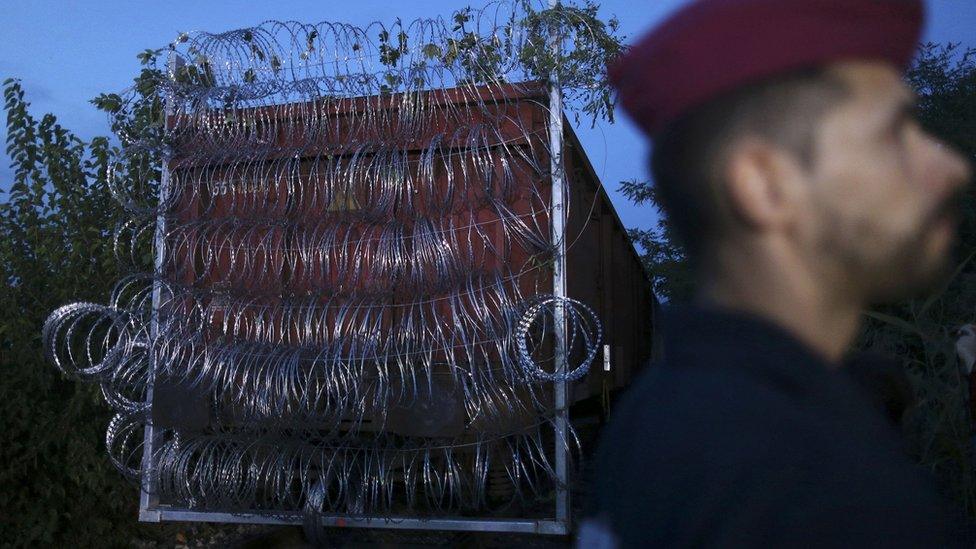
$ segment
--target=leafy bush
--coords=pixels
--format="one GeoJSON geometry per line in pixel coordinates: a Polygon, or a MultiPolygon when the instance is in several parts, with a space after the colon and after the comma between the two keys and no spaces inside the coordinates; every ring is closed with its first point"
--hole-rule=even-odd
{"type": "MultiPolygon", "coordinates": [[[[105,546],[130,545],[134,536],[151,537],[164,530],[137,524],[137,489],[123,479],[106,458],[104,439],[110,413],[97,387],[67,380],[42,356],[41,327],[48,314],[62,304],[83,300],[103,302],[120,275],[120,264],[113,255],[112,231],[124,215],[107,186],[107,170],[120,151],[103,136],[84,142],[46,113],[39,121],[29,113],[29,103],[19,82],[10,78],[3,83],[8,152],[15,172],[6,197],[0,204],[0,274],[4,281],[0,294],[0,414],[3,418],[3,435],[0,444],[0,537],[4,544],[58,546],[105,546]]],[[[158,76],[154,59],[147,59],[136,84],[146,84],[158,76]]]]}

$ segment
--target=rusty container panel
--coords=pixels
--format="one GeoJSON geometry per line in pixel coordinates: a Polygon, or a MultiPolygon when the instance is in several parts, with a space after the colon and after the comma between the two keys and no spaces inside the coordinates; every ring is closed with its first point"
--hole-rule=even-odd
{"type": "MultiPolygon", "coordinates": [[[[408,104],[399,95],[259,108],[237,114],[251,121],[256,143],[266,143],[253,163],[222,163],[206,153],[227,147],[225,143],[209,144],[197,136],[181,141],[171,168],[180,199],[174,214],[178,230],[168,235],[167,281],[187,289],[177,304],[200,323],[202,347],[219,347],[224,340],[305,348],[328,346],[332,334],[357,324],[356,307],[383,307],[383,313],[372,327],[381,343],[405,332],[432,333],[475,315],[474,293],[450,301],[437,283],[447,277],[468,277],[472,288],[501,277],[500,292],[523,297],[552,292],[550,253],[548,132],[544,88],[528,93],[513,86],[441,90],[416,96],[408,104]],[[383,109],[423,109],[416,124],[392,125],[405,117],[382,117],[383,109]],[[244,308],[225,315],[221,296],[238,294],[253,296],[244,308]],[[400,195],[384,195],[383,180],[409,181],[400,195]],[[514,239],[505,229],[514,222],[535,238],[514,239]],[[318,125],[293,124],[292,119],[312,113],[322,118],[318,125]],[[381,264],[382,257],[413,257],[401,266],[381,264]]],[[[566,233],[568,294],[597,310],[610,351],[611,372],[604,372],[602,351],[587,376],[573,384],[574,402],[599,395],[603,387],[622,388],[650,356],[653,298],[648,280],[612,206],[567,122],[565,152],[571,205],[566,233]]],[[[440,378],[449,366],[490,369],[498,351],[489,343],[475,346],[474,352],[490,364],[471,363],[471,348],[436,348],[425,360],[440,378]]],[[[172,120],[176,128],[216,123],[212,120],[172,120]]],[[[391,422],[385,427],[410,434],[412,426],[391,422]]],[[[441,389],[454,395],[462,392],[448,383],[441,389]]],[[[446,405],[447,415],[461,413],[446,405]]],[[[510,421],[493,418],[508,429],[510,421]]]]}
{"type": "Polygon", "coordinates": [[[578,401],[600,395],[604,389],[614,390],[624,388],[651,359],[656,301],[650,281],[620,219],[570,125],[564,122],[566,169],[571,203],[567,223],[567,255],[568,295],[593,307],[604,326],[604,346],[585,377],[576,382],[572,390],[573,400],[578,401]],[[609,364],[610,371],[604,371],[604,364],[609,364]]]}

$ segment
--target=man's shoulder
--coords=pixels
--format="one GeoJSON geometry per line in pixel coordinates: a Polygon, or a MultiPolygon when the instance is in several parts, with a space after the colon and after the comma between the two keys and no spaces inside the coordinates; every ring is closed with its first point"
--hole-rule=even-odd
{"type": "Polygon", "coordinates": [[[662,363],[647,370],[612,411],[611,421],[605,429],[596,458],[596,493],[592,514],[606,513],[613,529],[627,539],[632,533],[628,524],[637,521],[650,528],[681,538],[696,529],[709,529],[701,522],[725,515],[740,502],[755,501],[752,491],[761,490],[767,476],[779,484],[803,485],[812,477],[805,449],[812,441],[801,433],[816,427],[776,388],[739,372],[719,367],[674,368],[662,363]]]}
{"type": "Polygon", "coordinates": [[[852,535],[901,532],[911,524],[927,532],[940,531],[935,495],[904,457],[848,435],[836,421],[826,421],[828,402],[815,407],[772,382],[723,365],[686,367],[658,364],[642,374],[615,409],[597,454],[596,498],[591,513],[605,515],[612,530],[624,540],[634,540],[650,531],[663,532],[661,540],[694,539],[703,531],[721,537],[722,532],[738,531],[788,536],[801,524],[852,535]],[[642,524],[638,532],[629,525],[642,524]]]}
{"type": "Polygon", "coordinates": [[[717,367],[673,368],[666,364],[654,365],[640,377],[612,411],[611,420],[604,431],[597,455],[597,468],[603,481],[613,483],[616,476],[623,482],[636,471],[641,471],[648,481],[659,482],[661,488],[734,477],[754,468],[775,469],[780,464],[791,467],[797,466],[817,439],[818,422],[776,387],[737,371],[717,367]]]}
{"type": "Polygon", "coordinates": [[[663,426],[674,425],[680,428],[680,434],[687,435],[692,428],[715,427],[699,431],[700,435],[716,432],[719,427],[734,428],[742,437],[752,432],[765,433],[777,425],[786,426],[804,422],[806,410],[787,392],[774,384],[736,368],[724,367],[720,364],[685,366],[662,363],[651,366],[638,377],[613,410],[614,417],[610,425],[611,431],[645,426],[660,431],[663,426]]]}

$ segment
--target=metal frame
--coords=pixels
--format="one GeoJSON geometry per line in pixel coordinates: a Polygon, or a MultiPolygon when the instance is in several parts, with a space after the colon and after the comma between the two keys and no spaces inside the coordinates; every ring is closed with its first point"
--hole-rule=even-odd
{"type": "MultiPolygon", "coordinates": [[[[354,517],[338,515],[323,515],[319,518],[321,526],[334,527],[522,533],[557,535],[568,535],[571,526],[567,439],[568,419],[568,384],[564,379],[554,382],[556,499],[554,518],[541,519],[509,518],[488,519],[441,517],[422,518],[405,516],[383,517],[354,517]]],[[[303,525],[306,517],[300,512],[282,513],[239,513],[196,511],[161,505],[152,490],[154,471],[152,454],[161,437],[152,425],[151,408],[147,414],[143,456],[139,520],[145,522],[178,521],[287,525],[303,525]]],[[[567,214],[564,195],[566,182],[563,167],[563,119],[562,96],[557,75],[553,70],[549,84],[549,135],[551,182],[552,239],[557,247],[553,265],[553,294],[558,297],[566,297],[566,246],[564,235],[567,214]]],[[[156,250],[155,266],[157,279],[154,284],[151,335],[154,340],[158,331],[158,313],[161,291],[161,273],[166,226],[164,215],[157,215],[155,240],[156,250]]],[[[555,307],[555,364],[566,364],[565,317],[561,307],[555,307]]],[[[164,157],[160,188],[160,204],[164,203],[170,182],[169,168],[164,157]]],[[[147,401],[151,407],[155,374],[155,353],[151,352],[147,401]]],[[[172,97],[167,96],[165,111],[167,131],[174,106],[172,97]]],[[[175,56],[171,53],[167,63],[167,70],[171,75],[175,70],[175,56]]],[[[558,54],[559,38],[554,36],[553,49],[558,54]]],[[[557,6],[557,0],[549,0],[550,9],[557,6]]]]}
{"type": "MultiPolygon", "coordinates": [[[[552,239],[557,246],[553,264],[553,294],[557,299],[566,297],[566,253],[565,228],[567,217],[564,193],[566,184],[563,160],[563,109],[561,89],[557,71],[554,67],[549,76],[549,135],[551,187],[552,239]]],[[[555,466],[557,478],[556,495],[556,521],[563,525],[567,534],[570,527],[570,504],[567,437],[568,425],[568,384],[565,379],[559,379],[554,383],[555,431],[555,466]]],[[[555,338],[554,361],[557,368],[566,366],[566,321],[563,307],[555,306],[554,311],[554,334],[555,338]]],[[[560,51],[560,36],[552,35],[553,59],[558,59],[560,51]]],[[[550,9],[558,6],[560,0],[549,0],[550,9]]]]}
{"type": "MultiPolygon", "coordinates": [[[[568,523],[550,519],[513,519],[414,517],[360,517],[333,515],[322,515],[320,519],[320,525],[326,527],[349,528],[396,529],[512,533],[563,535],[568,533],[568,523]]],[[[305,516],[301,513],[239,513],[196,511],[161,506],[144,512],[140,516],[140,520],[145,522],[178,521],[280,525],[304,525],[305,516]]]]}
{"type": "MultiPolygon", "coordinates": [[[[157,355],[152,344],[148,345],[150,362],[146,396],[146,422],[141,471],[139,521],[159,522],[159,515],[153,511],[159,504],[157,495],[153,491],[153,476],[155,469],[152,457],[156,446],[160,440],[160,434],[156,431],[152,418],[152,405],[157,355]]],[[[151,317],[150,324],[150,341],[155,341],[159,327],[159,310],[162,288],[161,278],[164,254],[166,221],[161,208],[157,214],[154,241],[155,251],[151,317]]],[[[159,189],[159,205],[164,205],[168,196],[171,177],[167,159],[165,155],[161,160],[161,177],[159,189]]],[[[174,105],[171,94],[166,94],[164,108],[164,136],[168,131],[174,105]]],[[[176,55],[170,52],[166,64],[168,77],[173,77],[176,69],[176,55]]]]}

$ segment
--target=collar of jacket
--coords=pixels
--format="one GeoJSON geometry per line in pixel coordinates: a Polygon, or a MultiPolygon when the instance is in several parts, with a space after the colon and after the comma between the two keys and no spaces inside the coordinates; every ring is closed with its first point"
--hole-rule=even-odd
{"type": "Polygon", "coordinates": [[[698,367],[735,368],[796,397],[813,397],[822,404],[827,400],[849,400],[857,395],[858,391],[844,368],[829,364],[823,357],[783,328],[768,319],[749,313],[699,305],[670,305],[663,310],[662,329],[664,334],[663,361],[668,367],[698,367]]]}

